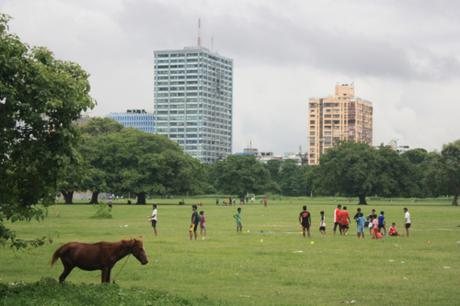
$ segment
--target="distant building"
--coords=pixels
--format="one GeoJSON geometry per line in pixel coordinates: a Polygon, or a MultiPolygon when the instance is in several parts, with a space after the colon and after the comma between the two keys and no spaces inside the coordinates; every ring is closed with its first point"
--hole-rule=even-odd
{"type": "Polygon", "coordinates": [[[396,139],[392,139],[388,144],[391,148],[400,154],[404,153],[410,150],[411,149],[409,145],[399,145],[397,140],[396,139]]]}
{"type": "Polygon", "coordinates": [[[308,130],[308,164],[313,165],[319,164],[320,158],[325,151],[341,141],[346,141],[365,142],[372,146],[373,130],[373,110],[372,103],[355,96],[354,88],[353,84],[337,84],[335,88],[335,95],[323,98],[310,98],[308,104],[307,124],[308,130]]]}
{"type": "Polygon", "coordinates": [[[146,111],[142,109],[132,109],[125,112],[121,112],[111,113],[105,117],[110,118],[120,123],[125,127],[130,128],[134,128],[144,132],[151,133],[155,133],[155,125],[154,114],[146,111]]]}
{"type": "Polygon", "coordinates": [[[205,163],[211,163],[222,159],[231,154],[232,147],[233,91],[233,60],[222,56],[203,47],[202,46],[174,50],[154,51],[154,111],[156,122],[157,133],[168,137],[179,144],[189,154],[205,163]]]}

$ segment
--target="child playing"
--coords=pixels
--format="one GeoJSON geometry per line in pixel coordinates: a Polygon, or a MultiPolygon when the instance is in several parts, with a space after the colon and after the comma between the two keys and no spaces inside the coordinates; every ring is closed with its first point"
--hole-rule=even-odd
{"type": "Polygon", "coordinates": [[[200,211],[200,234],[203,240],[206,236],[206,218],[204,212],[205,211],[200,211]]]}
{"type": "Polygon", "coordinates": [[[391,236],[399,236],[399,234],[396,228],[396,224],[394,223],[392,223],[392,225],[389,230],[388,235],[391,236]]]}
{"type": "Polygon", "coordinates": [[[195,241],[197,238],[197,229],[199,222],[199,218],[200,218],[197,211],[197,205],[193,205],[192,207],[191,226],[190,224],[189,235],[191,241],[194,237],[195,241]]]}
{"type": "Polygon", "coordinates": [[[326,233],[326,225],[324,211],[321,211],[320,214],[320,223],[319,230],[322,235],[325,235],[326,233]]]}
{"type": "Polygon", "coordinates": [[[362,212],[361,213],[361,208],[359,208],[358,207],[357,212],[354,217],[354,218],[357,223],[357,237],[359,238],[363,238],[364,240],[364,233],[365,221],[366,221],[362,212]]]}
{"type": "Polygon", "coordinates": [[[233,216],[236,222],[236,228],[237,232],[242,232],[242,225],[241,212],[241,208],[239,207],[238,206],[237,213],[233,216]]]}
{"type": "Polygon", "coordinates": [[[379,232],[378,225],[378,218],[374,218],[372,222],[372,226],[373,225],[371,230],[372,234],[372,239],[380,239],[384,236],[379,232]]]}
{"type": "Polygon", "coordinates": [[[155,236],[157,236],[157,231],[156,227],[157,223],[157,213],[158,215],[157,208],[157,204],[153,204],[152,207],[152,213],[150,219],[151,223],[154,233],[155,236]]]}
{"type": "Polygon", "coordinates": [[[383,234],[386,235],[386,229],[385,222],[384,211],[382,211],[381,210],[380,215],[378,218],[378,228],[379,232],[382,232],[382,228],[383,230],[383,234]]]}

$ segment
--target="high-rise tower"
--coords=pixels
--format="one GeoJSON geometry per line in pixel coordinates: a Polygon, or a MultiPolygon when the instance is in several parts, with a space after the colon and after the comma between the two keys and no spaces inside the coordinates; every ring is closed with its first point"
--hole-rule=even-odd
{"type": "Polygon", "coordinates": [[[233,64],[232,60],[200,46],[174,50],[154,51],[154,111],[156,123],[156,133],[165,135],[177,143],[188,153],[206,163],[211,163],[224,158],[231,153],[232,145],[233,64]]]}
{"type": "Polygon", "coordinates": [[[330,97],[322,98],[310,98],[308,104],[307,124],[308,128],[308,162],[311,166],[319,164],[321,155],[329,148],[333,147],[338,141],[347,141],[364,142],[372,145],[373,121],[373,110],[372,103],[355,96],[353,84],[337,84],[335,90],[335,95],[330,97]]]}

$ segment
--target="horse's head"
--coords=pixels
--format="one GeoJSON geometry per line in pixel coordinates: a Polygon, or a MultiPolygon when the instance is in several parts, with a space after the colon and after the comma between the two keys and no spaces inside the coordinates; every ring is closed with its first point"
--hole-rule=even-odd
{"type": "Polygon", "coordinates": [[[141,264],[144,265],[148,263],[148,261],[146,253],[143,247],[143,243],[142,240],[135,239],[131,239],[130,241],[129,239],[129,243],[131,254],[132,254],[136,257],[141,264]]]}

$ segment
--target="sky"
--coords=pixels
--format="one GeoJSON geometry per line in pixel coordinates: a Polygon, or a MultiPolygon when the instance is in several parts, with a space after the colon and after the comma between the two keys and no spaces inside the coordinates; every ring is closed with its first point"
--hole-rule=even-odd
{"type": "Polygon", "coordinates": [[[153,111],[153,50],[174,49],[197,45],[197,18],[201,18],[202,45],[234,60],[233,127],[233,152],[239,152],[250,144],[262,151],[272,151],[277,153],[305,151],[307,140],[307,102],[310,97],[325,97],[333,94],[335,83],[354,83],[356,95],[372,102],[374,107],[374,145],[397,139],[398,144],[440,151],[443,144],[460,139],[460,1],[377,0],[373,1],[305,1],[173,0],[0,0],[0,12],[11,15],[10,31],[19,35],[21,39],[31,45],[47,46],[60,59],[78,62],[90,74],[91,94],[98,104],[89,114],[99,116],[135,108],[153,111]]]}

